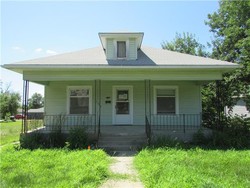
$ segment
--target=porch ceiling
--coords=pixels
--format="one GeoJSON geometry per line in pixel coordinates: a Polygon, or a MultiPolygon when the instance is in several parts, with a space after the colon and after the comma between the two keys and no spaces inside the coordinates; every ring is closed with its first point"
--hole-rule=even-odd
{"type": "Polygon", "coordinates": [[[41,82],[51,81],[80,80],[148,80],[146,79],[155,80],[188,80],[197,81],[208,80],[217,80],[221,79],[222,72],[218,70],[210,69],[212,70],[196,69],[160,69],[156,68],[146,69],[130,69],[126,68],[112,69],[93,69],[71,70],[71,69],[66,71],[65,69],[60,71],[58,69],[57,71],[47,70],[42,71],[42,70],[37,71],[33,70],[25,71],[23,75],[24,80],[27,80],[41,82]]]}

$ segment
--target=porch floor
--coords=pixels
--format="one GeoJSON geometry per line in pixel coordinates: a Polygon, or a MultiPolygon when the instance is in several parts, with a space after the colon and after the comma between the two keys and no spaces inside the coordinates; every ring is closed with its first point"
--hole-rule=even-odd
{"type": "Polygon", "coordinates": [[[100,133],[101,137],[103,135],[111,136],[110,135],[122,136],[145,135],[145,125],[104,125],[100,127],[100,133]]]}

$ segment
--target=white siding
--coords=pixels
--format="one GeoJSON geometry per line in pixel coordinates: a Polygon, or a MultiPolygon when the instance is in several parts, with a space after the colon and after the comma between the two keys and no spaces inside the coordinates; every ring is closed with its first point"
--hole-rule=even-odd
{"type": "MultiPolygon", "coordinates": [[[[101,125],[112,125],[112,102],[113,104],[112,87],[115,86],[133,86],[133,125],[145,125],[145,81],[101,81],[100,87],[101,89],[101,125]],[[106,103],[106,101],[111,101],[111,103],[106,103]]],[[[95,95],[95,81],[68,81],[64,82],[60,81],[56,81],[54,82],[50,82],[45,88],[45,112],[47,115],[62,114],[67,114],[67,86],[92,86],[92,109],[93,114],[95,114],[99,105],[99,104],[94,102],[96,98],[95,95]]],[[[201,113],[200,86],[191,81],[151,81],[150,86],[151,94],[150,92],[151,104],[151,114],[153,114],[154,102],[154,90],[153,92],[155,86],[177,86],[179,91],[179,114],[197,114],[201,113]]]]}
{"type": "Polygon", "coordinates": [[[230,114],[230,112],[233,116],[240,115],[238,116],[243,116],[250,117],[250,111],[247,110],[246,103],[243,99],[241,99],[237,101],[236,105],[233,106],[232,111],[231,113],[228,108],[229,107],[225,107],[225,112],[226,114],[230,114]]]}
{"type": "Polygon", "coordinates": [[[45,114],[49,115],[66,114],[67,114],[67,87],[70,86],[92,86],[92,113],[96,112],[95,111],[95,104],[94,106],[95,101],[94,92],[95,92],[94,83],[93,81],[66,82],[59,81],[57,82],[50,82],[50,84],[46,86],[45,87],[45,114]]]}
{"type": "Polygon", "coordinates": [[[130,38],[129,40],[129,44],[128,47],[129,45],[128,50],[129,50],[128,53],[128,59],[132,60],[136,60],[137,58],[137,47],[136,40],[134,38],[130,38]]]}
{"type": "Polygon", "coordinates": [[[114,59],[115,57],[115,48],[113,40],[114,41],[113,39],[107,39],[106,44],[106,55],[107,59],[114,59]]]}
{"type": "MultiPolygon", "coordinates": [[[[152,98],[151,105],[153,108],[154,104],[154,97],[153,99],[154,93],[152,87],[157,86],[177,86],[179,91],[178,90],[179,100],[179,114],[200,114],[202,109],[201,108],[200,90],[200,86],[195,83],[196,82],[188,81],[178,82],[172,81],[174,82],[168,81],[152,81],[151,84],[151,94],[152,98]]],[[[151,113],[152,112],[154,112],[152,107],[151,113]]]]}
{"type": "MultiPolygon", "coordinates": [[[[130,60],[136,60],[137,58],[137,47],[136,40],[133,38],[131,38],[127,40],[123,39],[120,40],[122,41],[126,41],[127,45],[126,44],[126,49],[127,59],[130,60]]],[[[119,39],[116,40],[112,39],[107,39],[106,42],[106,55],[107,59],[117,59],[116,44],[117,41],[119,41],[119,39]]]]}
{"type": "Polygon", "coordinates": [[[133,110],[134,114],[133,115],[133,119],[134,125],[142,125],[144,124],[145,114],[145,103],[144,86],[144,82],[142,81],[136,81],[132,82],[124,81],[102,81],[101,84],[101,119],[102,125],[111,125],[112,123],[112,118],[113,114],[112,113],[113,109],[112,108],[113,104],[112,87],[115,86],[122,86],[124,85],[129,86],[133,86],[133,110]],[[111,100],[111,103],[106,103],[107,100],[111,100]]]}

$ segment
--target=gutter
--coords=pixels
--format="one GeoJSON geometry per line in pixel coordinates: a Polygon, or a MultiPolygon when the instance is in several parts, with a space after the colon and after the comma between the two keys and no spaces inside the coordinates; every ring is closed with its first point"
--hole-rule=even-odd
{"type": "Polygon", "coordinates": [[[146,65],[145,66],[141,65],[142,66],[134,65],[135,66],[129,65],[111,65],[113,66],[100,64],[98,65],[88,65],[76,64],[72,65],[64,64],[51,65],[37,64],[21,64],[23,65],[17,64],[6,64],[1,66],[2,67],[6,69],[12,70],[12,71],[23,74],[23,71],[52,71],[75,70],[79,71],[83,70],[100,69],[108,71],[106,70],[123,70],[121,71],[128,70],[175,70],[179,71],[184,70],[203,71],[208,70],[221,71],[222,73],[232,71],[240,67],[240,66],[236,64],[232,65],[233,64],[225,65],[173,65],[154,65],[150,66],[146,65]]]}

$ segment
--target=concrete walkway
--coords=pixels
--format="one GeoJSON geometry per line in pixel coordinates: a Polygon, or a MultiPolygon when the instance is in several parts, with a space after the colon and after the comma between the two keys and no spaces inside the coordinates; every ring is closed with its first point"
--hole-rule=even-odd
{"type": "Polygon", "coordinates": [[[122,156],[120,157],[112,157],[112,158],[114,161],[110,167],[111,172],[118,175],[125,175],[123,176],[127,178],[115,179],[109,179],[99,188],[142,188],[144,187],[139,178],[136,169],[134,169],[133,165],[133,161],[134,157],[128,156],[122,156]]]}

